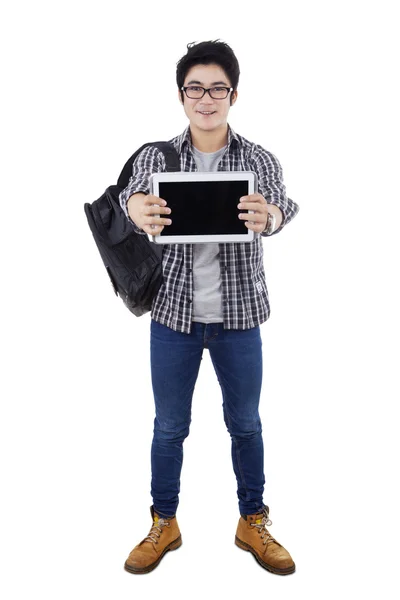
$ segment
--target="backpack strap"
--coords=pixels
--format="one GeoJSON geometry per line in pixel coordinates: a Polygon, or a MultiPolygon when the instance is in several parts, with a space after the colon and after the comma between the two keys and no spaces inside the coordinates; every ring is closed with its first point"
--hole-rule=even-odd
{"type": "Polygon", "coordinates": [[[132,172],[132,166],[134,161],[144,148],[148,146],[155,146],[164,154],[166,163],[166,172],[172,172],[180,171],[180,161],[179,156],[173,145],[169,142],[157,141],[159,142],[146,143],[139,148],[128,160],[122,170],[118,180],[117,185],[123,189],[128,185],[132,172]]]}

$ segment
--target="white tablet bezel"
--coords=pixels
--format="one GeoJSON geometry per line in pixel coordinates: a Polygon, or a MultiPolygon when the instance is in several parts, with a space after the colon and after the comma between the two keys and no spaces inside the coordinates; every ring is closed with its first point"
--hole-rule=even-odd
{"type": "MultiPolygon", "coordinates": [[[[244,179],[248,181],[248,195],[258,192],[258,183],[257,174],[253,171],[228,171],[206,172],[192,171],[194,172],[180,172],[171,172],[155,173],[150,176],[150,193],[155,196],[159,197],[159,183],[167,181],[171,182],[220,181],[235,181],[244,179]]],[[[254,231],[249,230],[242,234],[223,234],[201,235],[167,236],[159,234],[155,236],[147,234],[150,240],[157,244],[219,242],[223,243],[236,242],[251,242],[254,238],[254,231]]],[[[244,210],[237,209],[238,214],[244,210]]],[[[163,215],[163,217],[168,217],[168,215],[163,215]]],[[[173,219],[172,213],[170,218],[173,219]]],[[[167,224],[164,228],[168,228],[167,224]]]]}

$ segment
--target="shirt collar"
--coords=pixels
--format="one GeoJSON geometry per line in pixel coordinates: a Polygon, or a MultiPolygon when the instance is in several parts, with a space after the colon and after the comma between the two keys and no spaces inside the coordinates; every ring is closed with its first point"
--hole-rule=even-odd
{"type": "MultiPolygon", "coordinates": [[[[188,145],[191,150],[192,142],[190,130],[190,124],[184,131],[179,137],[179,155],[182,151],[182,149],[185,144],[189,144],[188,145]]],[[[236,143],[240,146],[240,140],[238,136],[234,131],[228,123],[228,149],[232,143],[236,143]]]]}

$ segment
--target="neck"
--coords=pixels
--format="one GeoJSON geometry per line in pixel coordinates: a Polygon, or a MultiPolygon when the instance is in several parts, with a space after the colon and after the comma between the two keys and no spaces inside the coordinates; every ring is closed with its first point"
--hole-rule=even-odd
{"type": "Polygon", "coordinates": [[[225,146],[228,141],[228,125],[224,124],[220,128],[210,131],[199,130],[196,126],[190,125],[190,132],[193,146],[202,152],[215,152],[225,146]]]}

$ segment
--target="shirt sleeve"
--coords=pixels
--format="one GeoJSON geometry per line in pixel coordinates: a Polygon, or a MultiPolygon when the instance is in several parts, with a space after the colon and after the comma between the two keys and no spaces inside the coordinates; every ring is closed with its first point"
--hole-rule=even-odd
{"type": "Polygon", "coordinates": [[[150,193],[150,175],[157,172],[164,172],[166,167],[164,154],[159,149],[154,146],[146,146],[136,158],[133,164],[132,170],[132,174],[129,180],[128,186],[119,194],[119,200],[121,207],[129,221],[132,225],[136,233],[147,235],[146,232],[135,224],[130,217],[127,210],[127,202],[132,195],[140,192],[146,194],[150,193]]]}
{"type": "MultiPolygon", "coordinates": [[[[282,212],[283,217],[281,225],[269,237],[281,231],[296,215],[299,211],[300,207],[292,200],[287,197],[286,190],[283,180],[282,168],[276,156],[259,145],[254,145],[249,163],[252,169],[257,173],[258,179],[258,190],[269,204],[273,204],[279,207],[282,212]]],[[[268,236],[265,232],[261,232],[262,237],[268,236]]]]}

